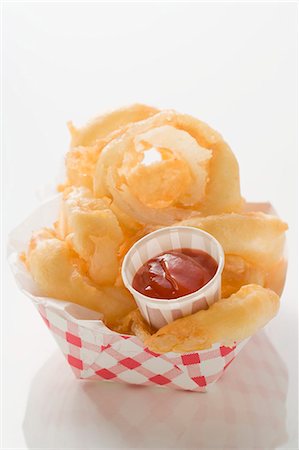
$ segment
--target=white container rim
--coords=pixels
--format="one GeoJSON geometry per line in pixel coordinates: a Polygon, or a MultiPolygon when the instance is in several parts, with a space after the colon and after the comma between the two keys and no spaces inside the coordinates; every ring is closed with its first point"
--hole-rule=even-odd
{"type": "Polygon", "coordinates": [[[121,275],[126,288],[133,294],[135,294],[139,299],[144,301],[148,304],[150,301],[154,304],[160,303],[165,305],[165,301],[172,303],[181,303],[193,299],[194,295],[202,294],[206,290],[208,290],[211,285],[218,276],[221,275],[224,265],[224,252],[222,246],[216,238],[207,232],[195,227],[187,226],[171,226],[167,227],[164,227],[158,230],[152,232],[143,237],[133,244],[133,245],[126,254],[122,264],[121,275]],[[174,231],[175,232],[182,230],[188,230],[204,236],[215,244],[219,253],[219,260],[217,270],[215,274],[208,283],[199,289],[189,294],[173,299],[163,299],[148,297],[133,288],[132,284],[128,280],[126,272],[126,267],[130,259],[131,255],[139,245],[149,241],[155,236],[159,234],[165,233],[166,229],[170,232],[174,231]]]}

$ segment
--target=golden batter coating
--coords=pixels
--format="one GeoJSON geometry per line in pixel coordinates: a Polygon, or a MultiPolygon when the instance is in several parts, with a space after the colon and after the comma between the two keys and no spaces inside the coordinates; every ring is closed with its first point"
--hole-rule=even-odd
{"type": "Polygon", "coordinates": [[[66,183],[61,186],[62,200],[60,214],[52,229],[43,229],[33,235],[27,254],[22,257],[42,295],[73,302],[99,312],[107,326],[119,332],[136,334],[155,351],[186,351],[208,347],[214,342],[232,343],[254,332],[273,317],[278,301],[277,294],[262,287],[270,288],[280,295],[284,282],[286,268],[284,249],[286,224],[276,217],[258,212],[245,212],[243,199],[240,193],[240,185],[238,163],[230,148],[218,132],[196,118],[170,110],[161,111],[150,106],[136,104],[99,116],[81,128],[75,128],[70,122],[71,142],[66,158],[66,183]],[[123,257],[135,241],[152,231],[167,225],[185,225],[201,228],[215,237],[224,248],[225,262],[222,278],[222,299],[207,310],[173,322],[155,333],[144,321],[130,293],[124,288],[120,273],[123,257]]]}
{"type": "Polygon", "coordinates": [[[286,271],[286,263],[284,255],[285,243],[285,232],[289,226],[276,216],[259,212],[251,212],[247,213],[236,213],[213,215],[205,217],[198,216],[182,221],[178,225],[192,226],[197,227],[211,234],[219,241],[223,248],[225,255],[225,263],[222,278],[222,296],[227,297],[238,290],[241,286],[252,283],[273,289],[276,293],[281,294],[283,288],[286,271]]]}
{"type": "Polygon", "coordinates": [[[70,121],[68,125],[71,135],[71,140],[70,149],[66,156],[67,185],[83,186],[93,190],[93,180],[96,164],[100,153],[106,144],[123,133],[127,129],[130,124],[147,118],[160,111],[156,109],[145,105],[136,104],[107,113],[97,117],[89,122],[87,125],[81,128],[76,128],[70,121]]]}
{"type": "Polygon", "coordinates": [[[34,234],[30,242],[29,249],[26,259],[26,263],[31,273],[34,280],[40,288],[40,295],[46,296],[79,304],[85,307],[100,312],[100,316],[108,326],[112,328],[118,324],[118,321],[136,307],[135,301],[129,292],[124,287],[104,286],[98,288],[87,275],[87,266],[84,260],[80,258],[67,241],[63,241],[57,238],[52,230],[47,229],[43,229],[34,234]]]}
{"type": "MultiPolygon", "coordinates": [[[[163,327],[150,337],[145,338],[144,343],[149,349],[157,353],[174,352],[188,352],[201,350],[210,348],[215,343],[221,343],[228,346],[232,346],[236,342],[241,341],[252,335],[262,327],[277,314],[279,307],[279,296],[271,290],[263,288],[257,285],[252,284],[244,286],[235,294],[226,299],[222,299],[212,305],[206,310],[202,310],[192,315],[177,320],[163,327]]],[[[142,339],[143,335],[139,331],[139,335],[142,339]]]]}
{"type": "Polygon", "coordinates": [[[179,225],[192,226],[197,227],[213,235],[221,244],[225,253],[232,255],[240,255],[251,263],[265,266],[270,266],[281,258],[283,254],[285,242],[285,232],[288,228],[287,224],[280,220],[278,217],[260,212],[253,212],[249,213],[237,213],[213,215],[206,217],[196,217],[180,222],[179,225]]]}
{"type": "Polygon", "coordinates": [[[243,200],[240,194],[239,171],[237,161],[231,150],[220,135],[203,122],[186,115],[179,114],[172,110],[164,110],[145,120],[130,125],[125,133],[109,142],[102,150],[98,159],[94,179],[94,192],[97,197],[108,196],[117,209],[140,224],[168,225],[198,213],[204,215],[242,210],[243,200]],[[146,158],[151,155],[154,160],[150,161],[146,158]]]}

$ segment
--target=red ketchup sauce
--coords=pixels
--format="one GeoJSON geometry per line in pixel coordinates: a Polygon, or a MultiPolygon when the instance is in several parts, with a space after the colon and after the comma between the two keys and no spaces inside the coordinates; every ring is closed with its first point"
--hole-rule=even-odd
{"type": "Polygon", "coordinates": [[[195,250],[186,248],[167,251],[147,261],[136,273],[133,279],[132,285],[135,290],[149,297],[168,300],[178,298],[194,292],[208,283],[216,273],[218,265],[214,258],[207,253],[201,250],[195,250]]]}

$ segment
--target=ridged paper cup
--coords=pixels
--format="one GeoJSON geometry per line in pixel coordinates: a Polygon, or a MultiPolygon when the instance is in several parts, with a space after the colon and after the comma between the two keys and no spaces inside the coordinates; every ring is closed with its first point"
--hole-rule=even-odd
{"type": "Polygon", "coordinates": [[[154,329],[158,329],[167,324],[177,319],[194,313],[199,310],[206,309],[220,298],[221,290],[221,276],[224,264],[224,255],[222,247],[214,237],[198,228],[183,226],[163,228],[147,235],[135,243],[129,250],[124,259],[122,267],[122,275],[123,281],[126,287],[133,295],[143,317],[154,329]],[[218,264],[217,270],[214,276],[208,283],[198,290],[190,294],[174,299],[161,299],[148,297],[142,294],[133,288],[132,284],[134,276],[141,266],[150,259],[164,252],[180,248],[188,248],[204,251],[214,258],[218,264]]]}

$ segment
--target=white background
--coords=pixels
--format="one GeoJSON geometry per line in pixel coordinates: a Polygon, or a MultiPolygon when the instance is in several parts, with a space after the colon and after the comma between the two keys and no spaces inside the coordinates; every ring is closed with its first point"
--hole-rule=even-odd
{"type": "Polygon", "coordinates": [[[98,113],[138,101],[162,108],[171,108],[197,116],[222,133],[237,156],[240,166],[242,194],[248,200],[261,201],[270,200],[283,219],[288,222],[289,271],[280,313],[260,336],[249,343],[212,392],[201,395],[154,389],[140,389],[107,383],[83,384],[76,381],[55,346],[54,342],[30,303],[18,290],[8,269],[4,272],[3,321],[4,334],[3,381],[4,411],[3,448],[176,448],[296,448],[297,408],[297,160],[297,49],[296,38],[297,16],[295,3],[239,3],[66,4],[4,4],[3,23],[3,79],[4,221],[5,234],[26,217],[39,201],[36,191],[54,183],[70,139],[65,123],[70,119],[79,125],[98,113]],[[271,404],[267,403],[261,383],[265,378],[270,388],[278,377],[283,390],[272,389],[271,404]],[[228,402],[235,406],[237,413],[229,418],[228,402]],[[241,413],[245,407],[250,419],[245,420],[241,413]],[[266,403],[269,411],[259,414],[266,403]]]}

